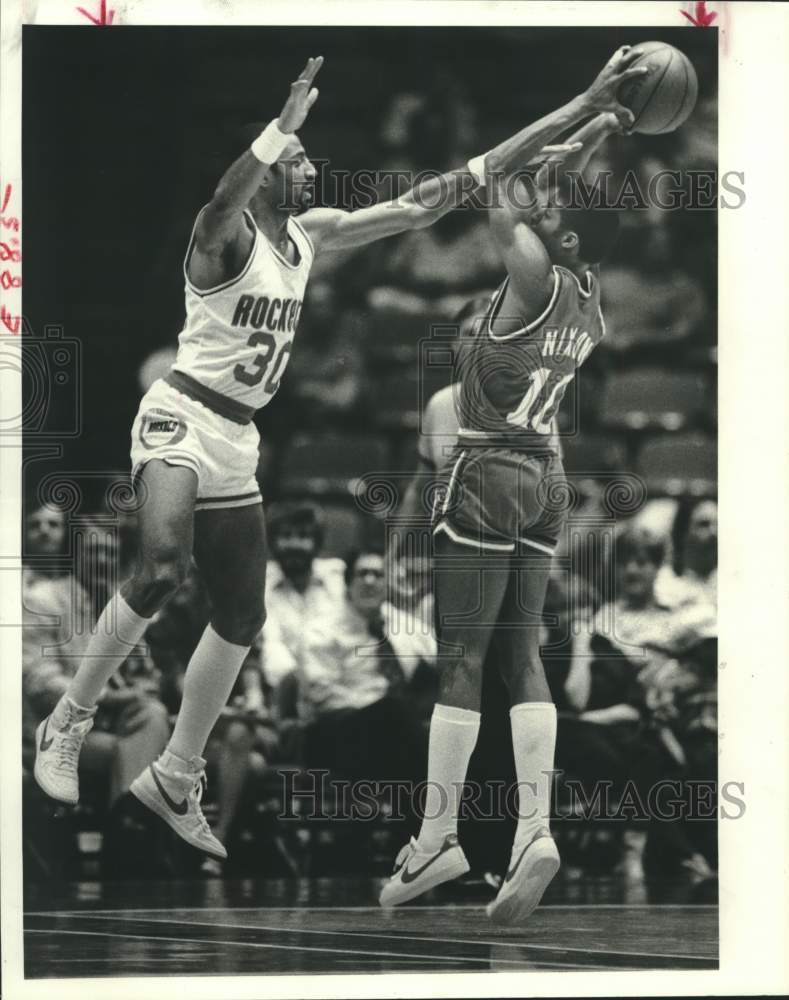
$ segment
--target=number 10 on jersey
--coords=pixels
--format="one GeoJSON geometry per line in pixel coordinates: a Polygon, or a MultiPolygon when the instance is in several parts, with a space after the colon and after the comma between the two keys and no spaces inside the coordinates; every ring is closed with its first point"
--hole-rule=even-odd
{"type": "Polygon", "coordinates": [[[546,435],[551,432],[551,424],[560,404],[567,386],[574,377],[573,373],[563,376],[560,372],[547,368],[540,368],[531,372],[528,390],[517,408],[507,414],[507,421],[517,426],[546,435]]]}

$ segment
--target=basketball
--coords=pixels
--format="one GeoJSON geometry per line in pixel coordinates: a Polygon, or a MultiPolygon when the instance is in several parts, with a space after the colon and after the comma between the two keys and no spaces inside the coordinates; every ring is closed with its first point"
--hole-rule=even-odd
{"type": "Polygon", "coordinates": [[[685,54],[672,46],[662,42],[645,42],[636,47],[644,53],[630,63],[630,67],[648,65],[652,71],[643,78],[636,78],[626,81],[619,90],[619,100],[634,113],[635,121],[632,131],[649,134],[672,132],[685,122],[693,110],[697,99],[698,85],[695,69],[685,54]]]}

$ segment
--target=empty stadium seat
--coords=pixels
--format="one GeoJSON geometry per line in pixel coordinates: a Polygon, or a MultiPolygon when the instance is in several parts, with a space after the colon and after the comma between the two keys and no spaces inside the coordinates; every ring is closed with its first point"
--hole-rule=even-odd
{"type": "Polygon", "coordinates": [[[698,433],[666,435],[647,440],[640,449],[637,460],[637,471],[645,479],[649,492],[674,496],[684,493],[704,494],[714,491],[717,483],[717,443],[714,438],[698,433]]]}
{"type": "Polygon", "coordinates": [[[710,406],[708,381],[702,374],[687,372],[671,372],[657,368],[642,368],[610,376],[604,385],[601,404],[601,421],[605,426],[623,429],[661,428],[667,430],[679,430],[693,424],[696,418],[710,406]]]}
{"type": "Polygon", "coordinates": [[[359,478],[370,473],[384,473],[392,468],[387,442],[374,436],[340,435],[312,436],[308,435],[297,435],[286,448],[280,472],[279,491],[287,495],[342,495],[353,494],[359,478]]]}

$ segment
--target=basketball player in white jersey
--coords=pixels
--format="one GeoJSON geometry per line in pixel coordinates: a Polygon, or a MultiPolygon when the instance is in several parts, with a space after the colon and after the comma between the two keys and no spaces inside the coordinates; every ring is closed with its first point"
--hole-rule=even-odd
{"type": "Polygon", "coordinates": [[[198,213],[185,261],[186,320],[172,372],[154,384],[143,399],[131,432],[133,471],[142,502],[140,513],[141,550],[137,569],[104,610],[78,670],[52,714],[38,727],[35,778],[49,796],[70,804],[78,802],[78,756],[106,683],[143,635],[152,617],[182,583],[193,553],[210,591],[212,617],[188,664],[181,707],[170,742],[161,757],[134,781],[130,791],[189,843],[221,860],[227,856],[223,845],[212,835],[200,808],[205,762],[202,755],[209,735],[229,695],[250,646],[263,625],[266,548],[261,498],[255,477],[259,437],[251,418],[275,395],[290,354],[311,264],[316,251],[355,247],[383,237],[432,224],[472,192],[479,182],[466,167],[431,179],[398,199],[355,212],[318,208],[294,216],[308,208],[316,172],[296,134],[319,94],[312,84],[323,60],[311,58],[292,87],[282,112],[226,171],[209,203],[198,213]]]}

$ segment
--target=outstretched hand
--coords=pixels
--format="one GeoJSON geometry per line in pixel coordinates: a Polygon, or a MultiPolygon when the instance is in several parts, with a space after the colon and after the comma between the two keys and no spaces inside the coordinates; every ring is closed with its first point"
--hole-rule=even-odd
{"type": "Polygon", "coordinates": [[[291,84],[289,96],[278,119],[278,127],[282,133],[292,133],[299,129],[304,122],[311,108],[318,98],[319,92],[312,84],[323,63],[323,56],[315,58],[310,58],[298,78],[291,84]]]}
{"type": "Polygon", "coordinates": [[[610,112],[615,115],[623,129],[627,130],[634,124],[635,118],[631,110],[621,103],[618,97],[618,90],[622,83],[630,79],[646,76],[650,68],[645,66],[632,67],[631,63],[642,54],[642,50],[625,45],[619,48],[605,65],[586,92],[586,96],[593,110],[599,112],[610,112]]]}
{"type": "Polygon", "coordinates": [[[537,163],[544,162],[561,163],[571,154],[578,152],[583,147],[583,143],[578,141],[558,144],[545,145],[536,159],[537,163]]]}

